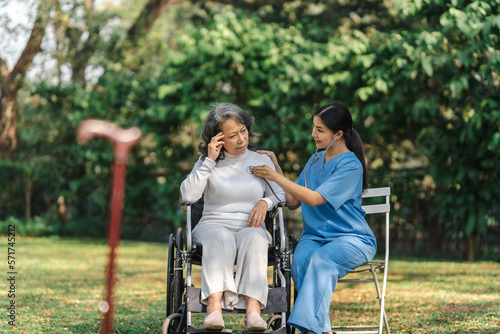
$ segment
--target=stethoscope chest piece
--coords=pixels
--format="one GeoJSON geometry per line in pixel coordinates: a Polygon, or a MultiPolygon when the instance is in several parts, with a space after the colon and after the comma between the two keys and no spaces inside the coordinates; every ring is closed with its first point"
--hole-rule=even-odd
{"type": "Polygon", "coordinates": [[[253,166],[248,166],[246,169],[246,170],[249,174],[253,174],[253,169],[252,171],[253,166]]]}

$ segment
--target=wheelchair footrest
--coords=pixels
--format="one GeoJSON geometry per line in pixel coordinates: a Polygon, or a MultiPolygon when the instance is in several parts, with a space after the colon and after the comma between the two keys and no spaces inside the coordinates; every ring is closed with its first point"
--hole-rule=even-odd
{"type": "Polygon", "coordinates": [[[260,331],[248,330],[244,330],[243,329],[242,334],[285,334],[286,332],[286,328],[283,327],[276,330],[268,330],[260,331]]]}
{"type": "Polygon", "coordinates": [[[222,334],[228,334],[232,333],[232,330],[230,329],[215,330],[205,329],[200,329],[190,326],[188,326],[186,332],[187,333],[203,333],[222,334]]]}

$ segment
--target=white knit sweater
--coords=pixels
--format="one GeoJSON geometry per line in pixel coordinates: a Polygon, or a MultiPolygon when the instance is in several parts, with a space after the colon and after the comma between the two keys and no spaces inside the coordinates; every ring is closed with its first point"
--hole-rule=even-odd
{"type": "Polygon", "coordinates": [[[274,195],[266,182],[261,178],[247,172],[247,167],[266,164],[274,169],[274,165],[268,156],[247,150],[244,154],[236,156],[225,153],[225,159],[215,162],[207,157],[203,160],[199,159],[191,172],[180,186],[183,201],[195,202],[205,193],[203,215],[198,225],[214,223],[237,229],[250,226],[246,223],[250,212],[257,202],[262,199],[268,203],[268,211],[280,200],[285,200],[285,195],[283,191],[276,183],[268,181],[279,199],[274,195]]]}

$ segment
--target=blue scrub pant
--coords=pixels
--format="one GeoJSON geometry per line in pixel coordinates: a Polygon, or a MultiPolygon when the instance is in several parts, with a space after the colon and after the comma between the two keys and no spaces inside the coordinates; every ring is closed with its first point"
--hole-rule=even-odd
{"type": "Polygon", "coordinates": [[[294,281],[295,287],[298,292],[288,323],[302,332],[311,330],[318,334],[331,331],[329,312],[330,302],[338,280],[349,272],[367,261],[372,259],[376,251],[374,247],[365,243],[360,239],[352,236],[343,236],[327,240],[313,235],[303,235],[300,240],[294,252],[292,263],[292,277],[294,281]]]}

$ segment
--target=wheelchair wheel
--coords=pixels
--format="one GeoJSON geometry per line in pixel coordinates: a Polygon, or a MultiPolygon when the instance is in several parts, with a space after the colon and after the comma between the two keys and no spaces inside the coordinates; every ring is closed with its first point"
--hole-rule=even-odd
{"type": "Polygon", "coordinates": [[[167,278],[166,301],[166,317],[167,317],[176,311],[173,307],[173,283],[174,271],[175,253],[175,249],[174,238],[173,234],[170,234],[169,241],[168,257],[167,278]]]}
{"type": "Polygon", "coordinates": [[[182,329],[181,319],[182,315],[179,313],[174,313],[170,315],[165,319],[165,320],[162,327],[162,334],[178,334],[183,333],[183,327],[182,329]]]}
{"type": "Polygon", "coordinates": [[[267,326],[269,330],[273,330],[274,331],[280,328],[281,328],[281,315],[273,315],[272,317],[267,320],[267,326]]]}
{"type": "Polygon", "coordinates": [[[172,297],[173,295],[173,311],[177,313],[182,303],[182,298],[184,290],[183,274],[182,265],[182,259],[180,251],[183,250],[183,241],[182,228],[179,227],[177,230],[175,239],[176,247],[176,252],[175,256],[174,265],[175,269],[173,273],[173,280],[172,284],[173,292],[172,297]]]}

